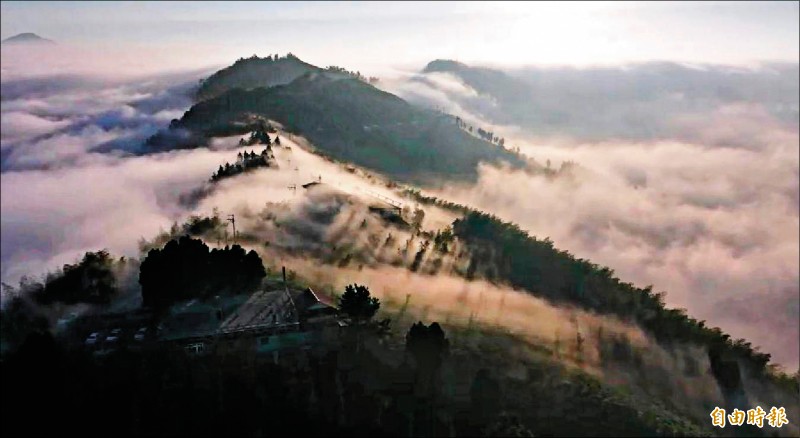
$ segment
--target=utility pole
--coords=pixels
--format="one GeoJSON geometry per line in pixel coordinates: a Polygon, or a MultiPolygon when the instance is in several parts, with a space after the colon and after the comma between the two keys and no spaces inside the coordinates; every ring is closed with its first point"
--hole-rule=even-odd
{"type": "Polygon", "coordinates": [[[234,214],[229,214],[227,220],[232,224],[233,228],[233,241],[235,245],[236,243],[236,235],[235,222],[235,218],[234,214]]]}

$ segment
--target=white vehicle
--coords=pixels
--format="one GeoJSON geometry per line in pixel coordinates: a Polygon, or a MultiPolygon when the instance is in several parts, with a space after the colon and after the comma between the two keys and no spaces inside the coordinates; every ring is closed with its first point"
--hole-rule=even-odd
{"type": "Polygon", "coordinates": [[[105,341],[110,343],[114,343],[118,341],[122,330],[119,328],[117,328],[112,330],[110,334],[106,337],[105,341]]]}
{"type": "Polygon", "coordinates": [[[85,341],[85,345],[93,345],[97,344],[100,339],[100,333],[96,332],[95,332],[91,334],[90,334],[85,341]]]}
{"type": "Polygon", "coordinates": [[[134,338],[135,340],[141,342],[145,340],[148,331],[146,327],[142,327],[135,333],[134,338]]]}

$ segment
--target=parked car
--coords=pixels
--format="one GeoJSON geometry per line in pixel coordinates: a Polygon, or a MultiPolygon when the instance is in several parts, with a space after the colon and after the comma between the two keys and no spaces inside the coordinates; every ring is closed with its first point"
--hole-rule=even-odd
{"type": "Polygon", "coordinates": [[[140,327],[134,336],[134,340],[141,342],[145,340],[147,335],[148,330],[147,327],[140,327]]]}
{"type": "Polygon", "coordinates": [[[114,343],[118,341],[122,331],[120,328],[116,328],[111,331],[111,333],[106,337],[105,341],[109,343],[114,343]]]}
{"type": "Polygon", "coordinates": [[[85,341],[85,345],[89,346],[97,344],[101,337],[100,333],[96,332],[94,332],[89,335],[85,341]]]}

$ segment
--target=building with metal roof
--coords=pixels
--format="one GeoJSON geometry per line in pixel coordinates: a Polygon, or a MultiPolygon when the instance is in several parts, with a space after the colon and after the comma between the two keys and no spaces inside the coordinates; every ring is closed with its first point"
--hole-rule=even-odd
{"type": "Polygon", "coordinates": [[[292,290],[282,288],[275,290],[262,290],[249,295],[220,298],[204,302],[196,300],[174,307],[170,315],[163,323],[163,330],[158,340],[179,347],[193,354],[206,354],[221,346],[226,351],[246,348],[258,354],[271,354],[277,361],[279,351],[306,349],[330,339],[335,335],[330,328],[339,328],[335,307],[322,301],[309,287],[303,290],[292,290]]]}

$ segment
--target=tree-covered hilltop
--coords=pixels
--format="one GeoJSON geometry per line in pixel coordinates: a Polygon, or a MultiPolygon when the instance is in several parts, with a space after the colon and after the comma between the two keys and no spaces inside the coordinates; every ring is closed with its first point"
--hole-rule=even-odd
{"type": "MultiPolygon", "coordinates": [[[[396,96],[379,90],[360,80],[345,77],[333,78],[324,73],[308,73],[286,85],[248,90],[233,89],[215,98],[198,103],[170,126],[170,131],[190,132],[199,142],[211,136],[234,135],[251,131],[268,119],[281,123],[287,131],[304,136],[322,152],[335,158],[386,173],[402,180],[425,181],[446,178],[472,179],[477,175],[476,166],[481,162],[506,162],[516,166],[524,165],[524,161],[519,155],[491,142],[473,136],[459,128],[453,117],[413,106],[396,96]]],[[[162,132],[149,140],[150,148],[158,148],[169,132],[162,132]]]]}
{"type": "Polygon", "coordinates": [[[239,152],[237,162],[232,165],[228,162],[219,166],[218,170],[212,175],[211,182],[217,182],[223,179],[231,177],[245,172],[264,167],[270,167],[270,157],[266,148],[259,155],[251,151],[247,151],[243,154],[239,152]]]}
{"type": "Polygon", "coordinates": [[[470,66],[459,62],[448,60],[434,60],[427,64],[422,73],[448,73],[454,75],[462,80],[469,86],[473,88],[480,94],[492,96],[504,105],[517,106],[522,105],[526,102],[536,98],[531,92],[529,87],[523,81],[511,76],[504,72],[494,69],[470,66]]]}
{"type": "Polygon", "coordinates": [[[321,71],[318,67],[304,62],[290,53],[283,57],[276,54],[263,57],[253,56],[249,58],[240,58],[233,65],[218,71],[206,79],[201,81],[200,86],[197,91],[196,100],[200,101],[216,97],[234,88],[247,89],[287,84],[303,74],[314,71],[321,71]]]}
{"type": "Polygon", "coordinates": [[[368,83],[373,84],[377,83],[379,80],[378,78],[373,76],[369,77],[362,75],[360,71],[349,71],[342,67],[332,65],[327,67],[326,67],[325,71],[329,73],[336,73],[348,76],[368,83]]]}

